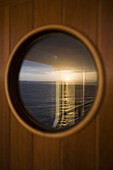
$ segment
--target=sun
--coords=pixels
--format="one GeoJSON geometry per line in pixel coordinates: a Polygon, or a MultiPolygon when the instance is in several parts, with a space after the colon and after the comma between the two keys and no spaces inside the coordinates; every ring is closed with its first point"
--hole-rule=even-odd
{"type": "Polygon", "coordinates": [[[70,77],[68,76],[67,75],[65,79],[67,83],[68,82],[70,81],[70,77]]]}

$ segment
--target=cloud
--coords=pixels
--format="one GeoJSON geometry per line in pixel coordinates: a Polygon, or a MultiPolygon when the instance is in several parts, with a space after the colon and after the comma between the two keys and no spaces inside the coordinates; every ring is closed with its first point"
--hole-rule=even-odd
{"type": "Polygon", "coordinates": [[[51,66],[46,64],[35,62],[24,60],[23,64],[22,64],[20,72],[23,73],[27,73],[32,74],[30,73],[34,74],[43,75],[47,75],[49,72],[51,75],[51,72],[54,72],[54,68],[51,66]]]}
{"type": "Polygon", "coordinates": [[[27,72],[25,73],[26,72],[21,72],[19,75],[19,80],[24,81],[56,81],[56,74],[53,70],[53,72],[46,72],[46,74],[36,74],[35,72],[35,74],[27,72]]]}

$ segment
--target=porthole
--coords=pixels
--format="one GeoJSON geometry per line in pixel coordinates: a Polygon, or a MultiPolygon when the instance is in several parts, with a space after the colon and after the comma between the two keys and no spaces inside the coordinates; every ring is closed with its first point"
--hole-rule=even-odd
{"type": "Polygon", "coordinates": [[[46,136],[56,137],[65,136],[78,131],[82,128],[93,118],[97,111],[101,102],[103,91],[103,71],[101,62],[97,52],[89,40],[77,31],[65,26],[51,25],[49,26],[45,26],[33,31],[23,38],[17,45],[13,51],[10,58],[7,69],[6,74],[6,92],[9,104],[14,114],[21,123],[26,127],[32,131],[41,135],[46,136]]]}

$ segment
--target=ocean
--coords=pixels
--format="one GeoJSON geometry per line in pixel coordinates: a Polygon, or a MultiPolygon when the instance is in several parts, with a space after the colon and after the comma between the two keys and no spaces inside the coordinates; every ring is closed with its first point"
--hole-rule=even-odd
{"type": "Polygon", "coordinates": [[[51,127],[60,128],[66,126],[71,126],[77,122],[80,118],[86,116],[86,115],[89,111],[91,108],[96,96],[97,88],[97,84],[90,84],[85,85],[84,90],[82,85],[67,84],[59,85],[58,85],[54,82],[46,82],[26,81],[19,81],[19,86],[21,99],[29,114],[42,123],[47,125],[51,127]]]}

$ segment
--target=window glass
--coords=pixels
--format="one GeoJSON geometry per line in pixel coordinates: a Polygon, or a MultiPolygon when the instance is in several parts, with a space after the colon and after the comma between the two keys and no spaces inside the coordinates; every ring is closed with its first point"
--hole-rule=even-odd
{"type": "Polygon", "coordinates": [[[50,33],[36,40],[35,41],[26,53],[20,69],[18,81],[19,85],[19,91],[21,98],[23,104],[26,110],[28,115],[32,116],[36,121],[55,129],[60,129],[74,126],[83,119],[87,115],[91,108],[95,100],[98,84],[98,74],[96,66],[92,55],[87,47],[77,38],[67,34],[63,33],[50,33]]]}

